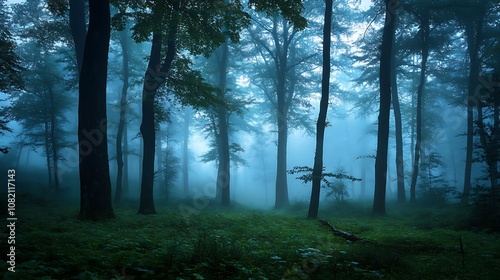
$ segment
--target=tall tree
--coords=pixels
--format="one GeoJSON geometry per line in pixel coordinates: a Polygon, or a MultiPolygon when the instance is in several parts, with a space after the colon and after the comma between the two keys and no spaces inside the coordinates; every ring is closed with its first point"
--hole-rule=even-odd
{"type": "Polygon", "coordinates": [[[326,125],[326,118],[328,106],[330,81],[330,58],[331,36],[332,10],[333,0],[326,0],[324,20],[323,39],[323,58],[322,81],[322,92],[320,104],[320,110],[317,122],[316,148],[312,176],[312,188],[311,197],[308,215],[308,218],[317,218],[319,205],[319,197],[322,178],[323,162],[323,151],[324,133],[326,125]]]}
{"type": "Polygon", "coordinates": [[[426,81],[427,63],[429,55],[430,23],[430,13],[428,7],[424,7],[420,13],[415,13],[415,14],[419,21],[419,30],[421,42],[421,59],[419,83],[417,88],[416,121],[416,137],[412,175],[410,190],[410,201],[416,201],[416,186],[417,182],[421,149],[422,135],[422,100],[424,92],[424,88],[426,81]]]}
{"type": "Polygon", "coordinates": [[[391,97],[391,63],[393,56],[392,48],[395,29],[395,23],[394,16],[396,12],[397,5],[397,1],[393,0],[385,0],[385,24],[383,30],[380,61],[380,76],[379,80],[380,84],[380,102],[378,122],[377,150],[375,164],[375,188],[373,208],[373,214],[385,214],[385,201],[386,191],[387,169],[387,161],[390,111],[391,97]]]}
{"type": "Polygon", "coordinates": [[[124,137],[124,134],[126,122],[127,100],[127,93],[129,85],[129,61],[130,51],[129,53],[128,31],[126,27],[125,30],[120,32],[119,39],[120,45],[122,49],[122,75],[123,83],[121,92],[120,105],[120,114],[116,139],[116,150],[117,172],[117,176],[115,194],[114,202],[120,202],[123,190],[123,180],[124,176],[123,171],[124,164],[123,155],[123,148],[122,141],[124,137]]]}
{"type": "Polygon", "coordinates": [[[93,220],[107,219],[114,217],[111,200],[111,185],[109,171],[107,129],[106,102],[107,68],[110,33],[110,11],[109,0],[89,0],[89,28],[86,38],[79,84],[78,129],[80,185],[80,211],[79,215],[80,219],[93,220]]]}
{"type": "Polygon", "coordinates": [[[291,127],[308,126],[307,117],[303,119],[297,118],[296,110],[300,105],[310,104],[299,95],[306,93],[296,90],[296,85],[299,75],[295,68],[303,65],[316,55],[308,48],[309,53],[298,55],[300,42],[298,33],[306,27],[297,25],[278,13],[272,13],[270,19],[262,17],[248,30],[253,42],[256,46],[257,57],[254,63],[263,61],[263,70],[255,75],[253,83],[257,85],[264,93],[272,108],[274,120],[272,122],[276,124],[277,130],[277,156],[275,194],[275,209],[286,207],[289,202],[287,176],[287,155],[288,135],[291,127]]]}
{"type": "Polygon", "coordinates": [[[456,9],[457,13],[457,18],[459,22],[463,27],[465,31],[469,61],[468,83],[467,90],[467,102],[466,106],[467,110],[467,133],[466,160],[464,175],[464,182],[462,198],[462,202],[468,203],[471,190],[472,166],[473,159],[474,125],[474,117],[473,110],[475,105],[475,90],[480,73],[481,63],[480,51],[483,43],[483,33],[484,19],[486,11],[487,1],[479,0],[472,5],[467,7],[459,7],[456,9]]]}
{"type": "Polygon", "coordinates": [[[190,69],[190,58],[181,53],[185,50],[194,55],[203,54],[207,56],[217,47],[224,43],[228,36],[233,42],[239,40],[239,31],[247,24],[248,19],[239,2],[229,3],[222,1],[215,1],[207,2],[174,0],[168,1],[151,1],[129,3],[136,17],[137,22],[134,28],[134,38],[138,41],[146,41],[152,34],[152,44],[150,58],[144,81],[142,110],[143,116],[140,130],[144,143],[144,154],[142,170],[141,193],[139,213],[146,214],[151,214],[155,213],[153,194],[154,164],[155,136],[154,100],[159,88],[166,84],[170,91],[184,104],[191,104],[196,107],[211,105],[218,99],[211,95],[214,89],[206,84],[199,73],[190,69]],[[194,95],[193,91],[199,93],[194,95]],[[165,50],[165,55],[161,50],[165,50]]]}

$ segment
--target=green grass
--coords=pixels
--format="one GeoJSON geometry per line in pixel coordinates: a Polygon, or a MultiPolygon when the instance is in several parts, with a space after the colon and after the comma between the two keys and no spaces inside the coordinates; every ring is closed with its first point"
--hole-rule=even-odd
{"type": "MultiPolygon", "coordinates": [[[[467,210],[458,207],[428,208],[412,205],[397,208],[395,204],[388,207],[388,215],[384,217],[371,216],[369,206],[357,204],[334,205],[321,210],[319,215],[337,228],[364,237],[367,242],[351,243],[332,234],[331,230],[317,221],[305,219],[308,205],[294,204],[289,212],[274,212],[268,213],[239,208],[231,211],[210,205],[207,209],[187,215],[178,208],[181,202],[176,202],[167,207],[158,207],[158,214],[146,216],[136,214],[136,204],[115,207],[116,219],[102,222],[88,222],[75,219],[79,205],[51,201],[46,198],[25,195],[23,199],[19,198],[16,229],[16,273],[8,272],[5,253],[1,267],[4,279],[383,279],[497,279],[500,274],[500,250],[499,235],[476,229],[466,229],[467,210]],[[465,255],[461,253],[460,239],[464,246],[465,255]]],[[[7,252],[6,242],[2,242],[1,251],[7,252]]]]}

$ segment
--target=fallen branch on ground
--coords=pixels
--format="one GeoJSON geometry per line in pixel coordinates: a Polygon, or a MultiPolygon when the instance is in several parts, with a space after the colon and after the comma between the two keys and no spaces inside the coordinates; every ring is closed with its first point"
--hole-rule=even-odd
{"type": "Polygon", "coordinates": [[[332,230],[334,234],[340,236],[349,241],[355,242],[358,241],[364,241],[364,239],[360,237],[338,229],[333,226],[327,221],[323,220],[319,220],[322,224],[328,227],[332,230]]]}

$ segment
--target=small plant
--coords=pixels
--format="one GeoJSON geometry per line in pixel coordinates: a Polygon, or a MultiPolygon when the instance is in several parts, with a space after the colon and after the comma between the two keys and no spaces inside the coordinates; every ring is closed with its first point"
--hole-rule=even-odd
{"type": "Polygon", "coordinates": [[[454,188],[449,186],[444,177],[444,172],[440,171],[443,170],[445,165],[441,159],[440,155],[434,152],[430,152],[427,157],[423,157],[423,160],[421,164],[420,181],[419,187],[421,196],[423,201],[427,203],[434,204],[441,204],[445,203],[450,196],[454,190],[454,188]]]}

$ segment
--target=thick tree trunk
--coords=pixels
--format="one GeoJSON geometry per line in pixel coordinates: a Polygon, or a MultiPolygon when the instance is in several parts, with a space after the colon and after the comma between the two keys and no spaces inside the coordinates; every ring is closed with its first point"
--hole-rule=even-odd
{"type": "Polygon", "coordinates": [[[77,62],[78,72],[81,72],[84,51],[85,45],[86,27],[85,18],[85,9],[84,0],[69,0],[69,12],[70,28],[74,44],[77,62]]]}
{"type": "Polygon", "coordinates": [[[394,113],[395,125],[396,147],[396,159],[397,181],[397,202],[406,202],[405,186],[403,148],[402,116],[401,111],[399,100],[397,82],[397,77],[395,53],[393,49],[394,54],[393,55],[391,70],[391,86],[392,102],[394,113]]]}
{"type": "Polygon", "coordinates": [[[410,201],[415,202],[416,200],[416,185],[418,176],[419,168],[419,164],[421,148],[422,128],[422,102],[423,94],[426,78],[427,63],[429,51],[429,16],[427,11],[421,17],[421,25],[420,29],[422,42],[422,47],[421,51],[422,57],[420,69],[420,74],[419,85],[417,89],[417,104],[416,127],[416,140],[415,144],[413,168],[412,179],[410,189],[410,201]]]}
{"type": "Polygon", "coordinates": [[[391,101],[391,63],[393,54],[392,47],[395,30],[395,22],[394,18],[396,15],[391,5],[392,0],[386,0],[385,19],[385,25],[383,31],[381,50],[380,67],[380,104],[378,120],[377,150],[375,164],[375,184],[373,210],[373,214],[381,214],[385,215],[385,201],[386,191],[387,169],[388,146],[389,132],[390,109],[391,101]]]}
{"type": "Polygon", "coordinates": [[[324,135],[328,105],[329,96],[330,76],[330,56],[331,34],[332,10],[333,0],[326,0],[323,35],[323,59],[322,82],[322,94],[320,104],[320,109],[317,122],[316,147],[312,178],[312,188],[311,197],[308,214],[308,218],[316,219],[318,214],[321,183],[323,163],[324,135]]]}
{"type": "Polygon", "coordinates": [[[120,202],[122,197],[123,189],[123,168],[124,164],[123,157],[123,151],[122,142],[123,138],[126,119],[127,99],[127,95],[129,80],[129,68],[128,61],[129,57],[127,38],[127,32],[123,30],[120,34],[120,43],[122,50],[122,76],[123,82],[121,94],[120,105],[120,116],[118,125],[118,129],[116,139],[116,153],[117,171],[117,175],[115,195],[114,202],[120,202]]]}
{"type": "Polygon", "coordinates": [[[114,217],[111,201],[111,185],[109,173],[106,108],[106,97],[107,67],[110,33],[110,9],[108,0],[89,0],[89,10],[90,14],[89,29],[86,40],[79,86],[78,127],[78,135],[80,162],[79,166],[80,176],[80,189],[81,201],[79,217],[83,219],[96,220],[105,219],[114,217]]]}

